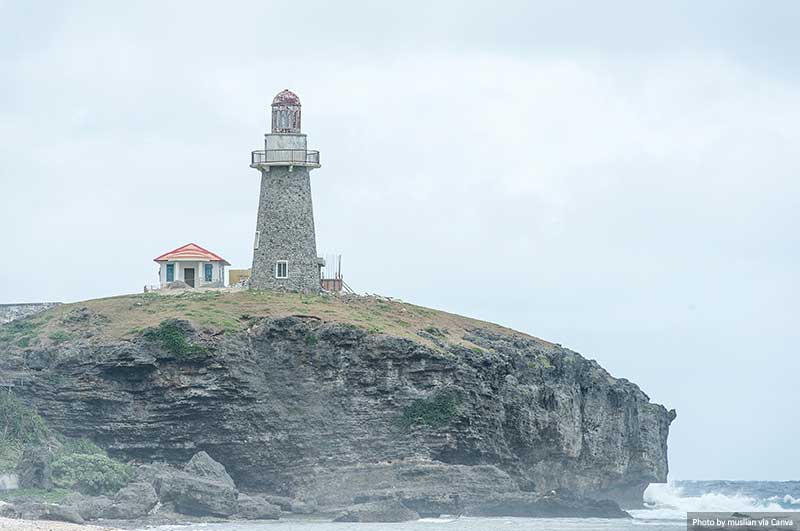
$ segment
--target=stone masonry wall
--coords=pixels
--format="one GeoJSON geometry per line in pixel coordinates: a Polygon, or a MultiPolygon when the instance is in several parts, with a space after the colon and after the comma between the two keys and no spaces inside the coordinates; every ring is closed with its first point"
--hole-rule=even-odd
{"type": "Polygon", "coordinates": [[[295,166],[291,172],[288,167],[273,167],[268,171],[262,171],[261,191],[256,229],[259,233],[258,247],[254,249],[254,255],[250,287],[254,289],[265,289],[308,292],[317,292],[320,288],[315,236],[310,177],[308,168],[295,166]],[[278,260],[288,260],[288,279],[275,279],[275,267],[278,260]]]}

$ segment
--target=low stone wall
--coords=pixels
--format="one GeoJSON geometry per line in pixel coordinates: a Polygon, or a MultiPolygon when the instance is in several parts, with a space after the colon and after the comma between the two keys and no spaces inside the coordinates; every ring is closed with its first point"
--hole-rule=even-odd
{"type": "Polygon", "coordinates": [[[0,474],[0,491],[14,490],[18,488],[18,478],[16,474],[0,474]]]}
{"type": "Polygon", "coordinates": [[[3,324],[41,312],[58,305],[62,303],[46,302],[48,303],[33,303],[11,304],[0,304],[0,324],[3,324]]]}

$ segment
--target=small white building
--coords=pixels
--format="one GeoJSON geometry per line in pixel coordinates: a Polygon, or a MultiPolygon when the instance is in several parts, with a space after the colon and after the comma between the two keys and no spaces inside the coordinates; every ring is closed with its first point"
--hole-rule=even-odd
{"type": "Polygon", "coordinates": [[[181,281],[192,287],[225,287],[225,267],[230,265],[227,261],[218,255],[193,243],[189,243],[155,258],[154,261],[159,264],[159,278],[160,286],[164,287],[172,282],[181,281]]]}

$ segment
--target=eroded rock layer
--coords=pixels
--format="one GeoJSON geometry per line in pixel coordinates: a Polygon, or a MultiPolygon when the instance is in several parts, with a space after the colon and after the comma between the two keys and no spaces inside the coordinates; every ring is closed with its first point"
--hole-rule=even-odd
{"type": "Polygon", "coordinates": [[[344,504],[400,495],[423,515],[432,499],[461,505],[502,491],[548,492],[562,487],[582,496],[616,499],[625,507],[641,503],[641,493],[648,483],[665,481],[667,472],[667,435],[674,413],[652,402],[634,383],[612,377],[596,363],[559,346],[520,335],[507,335],[477,327],[461,338],[448,338],[445,332],[422,333],[419,341],[368,332],[353,326],[325,322],[313,317],[296,316],[256,320],[243,332],[198,331],[186,322],[177,324],[193,348],[178,354],[142,333],[132,340],[81,337],[53,348],[8,350],[2,361],[7,372],[27,366],[27,382],[15,392],[38,409],[50,425],[68,436],[89,437],[119,458],[183,463],[202,449],[224,464],[237,485],[259,491],[344,504]]]}

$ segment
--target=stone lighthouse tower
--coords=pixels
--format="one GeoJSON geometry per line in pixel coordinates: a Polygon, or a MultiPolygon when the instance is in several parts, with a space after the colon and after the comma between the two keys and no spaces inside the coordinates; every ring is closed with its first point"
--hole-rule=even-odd
{"type": "Polygon", "coordinates": [[[301,105],[298,96],[289,90],[283,90],[273,99],[271,117],[271,133],[265,134],[264,150],[253,151],[251,155],[251,167],[259,170],[261,177],[260,197],[254,244],[254,252],[250,288],[290,291],[315,292],[320,291],[320,271],[323,261],[317,257],[310,178],[310,170],[320,167],[319,151],[308,151],[306,135],[301,133],[301,105]]]}

